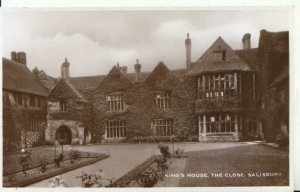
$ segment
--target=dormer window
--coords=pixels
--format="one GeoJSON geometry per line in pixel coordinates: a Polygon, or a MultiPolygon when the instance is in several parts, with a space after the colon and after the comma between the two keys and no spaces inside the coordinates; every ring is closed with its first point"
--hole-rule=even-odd
{"type": "Polygon", "coordinates": [[[170,105],[170,92],[168,91],[156,91],[154,95],[154,98],[155,106],[160,109],[168,109],[170,105]]]}
{"type": "Polygon", "coordinates": [[[60,109],[60,111],[66,111],[67,109],[67,104],[66,99],[60,99],[59,103],[60,109]]]}
{"type": "Polygon", "coordinates": [[[225,62],[226,60],[227,55],[226,54],[226,50],[217,50],[213,52],[213,61],[216,62],[225,62]]]}

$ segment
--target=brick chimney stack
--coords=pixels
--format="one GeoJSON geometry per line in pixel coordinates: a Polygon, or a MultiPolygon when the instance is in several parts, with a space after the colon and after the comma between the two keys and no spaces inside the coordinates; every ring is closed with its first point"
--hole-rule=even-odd
{"type": "Polygon", "coordinates": [[[247,33],[243,36],[242,41],[243,45],[243,49],[251,49],[251,34],[249,33],[247,33]]]}
{"type": "Polygon", "coordinates": [[[141,80],[140,79],[141,65],[139,62],[138,58],[136,61],[137,62],[134,66],[135,70],[135,83],[139,83],[141,80]]]}
{"type": "Polygon", "coordinates": [[[185,40],[186,52],[186,65],[187,69],[190,69],[191,67],[191,39],[189,37],[189,33],[187,33],[187,39],[185,40]]]}
{"type": "Polygon", "coordinates": [[[69,72],[69,68],[70,64],[67,59],[66,57],[65,60],[61,67],[61,77],[65,79],[65,80],[69,80],[70,77],[69,72]]]}
{"type": "Polygon", "coordinates": [[[27,64],[26,57],[26,53],[24,52],[20,52],[16,53],[14,50],[12,53],[11,51],[11,60],[18,62],[25,65],[27,64]]]}

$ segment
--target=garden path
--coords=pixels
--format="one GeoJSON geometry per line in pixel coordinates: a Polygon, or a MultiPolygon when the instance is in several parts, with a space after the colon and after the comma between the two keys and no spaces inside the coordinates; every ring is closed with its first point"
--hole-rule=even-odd
{"type": "MultiPolygon", "coordinates": [[[[107,179],[108,178],[114,178],[114,180],[124,175],[135,167],[143,162],[150,157],[155,154],[159,154],[156,144],[128,144],[109,144],[93,145],[79,146],[78,149],[82,151],[87,152],[109,153],[110,157],[103,160],[90,165],[67,172],[60,175],[68,186],[73,187],[80,187],[81,183],[79,176],[81,176],[81,171],[90,172],[95,172],[100,169],[102,169],[107,179]]],[[[179,147],[184,149],[185,152],[190,151],[198,151],[215,149],[228,148],[240,146],[250,145],[256,143],[248,142],[227,142],[225,143],[175,143],[174,146],[175,149],[179,147]]],[[[48,187],[50,178],[27,186],[30,187],[48,187]]],[[[65,146],[66,150],[72,146],[65,146]]],[[[171,152],[173,147],[171,143],[170,145],[171,152]]]]}

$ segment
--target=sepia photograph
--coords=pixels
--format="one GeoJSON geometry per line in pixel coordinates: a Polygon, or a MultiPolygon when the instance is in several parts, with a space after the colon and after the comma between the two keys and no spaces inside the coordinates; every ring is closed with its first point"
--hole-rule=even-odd
{"type": "Polygon", "coordinates": [[[7,10],[2,12],[2,126],[3,139],[2,188],[55,188],[59,187],[74,188],[150,188],[179,187],[183,189],[189,187],[287,187],[291,185],[289,101],[290,93],[289,75],[290,63],[291,8],[258,7],[249,9],[159,9],[155,10],[133,9],[47,9],[7,10]]]}

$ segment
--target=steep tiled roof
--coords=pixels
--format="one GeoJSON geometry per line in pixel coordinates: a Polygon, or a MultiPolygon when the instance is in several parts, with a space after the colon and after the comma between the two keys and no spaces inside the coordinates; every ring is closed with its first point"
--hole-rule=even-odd
{"type": "Polygon", "coordinates": [[[235,53],[248,64],[253,67],[258,65],[257,56],[257,48],[253,48],[251,49],[245,49],[235,50],[235,53]]]}
{"type": "Polygon", "coordinates": [[[96,76],[90,76],[76,77],[72,77],[71,76],[70,81],[76,88],[81,89],[86,89],[90,88],[97,87],[101,81],[105,78],[105,75],[100,75],[96,76]]]}
{"type": "Polygon", "coordinates": [[[81,101],[86,102],[87,102],[86,98],[84,96],[73,84],[68,81],[66,81],[66,83],[71,89],[81,100],[81,101]]]}
{"type": "MultiPolygon", "coordinates": [[[[72,77],[70,78],[70,82],[78,89],[80,90],[93,88],[97,87],[102,80],[107,76],[105,75],[99,75],[97,76],[90,76],[76,77],[72,77]]],[[[187,70],[185,69],[178,69],[174,70],[171,70],[175,76],[177,76],[179,79],[183,77],[187,70]]],[[[146,80],[151,73],[152,72],[141,72],[140,75],[140,81],[143,82],[146,80]]],[[[129,73],[125,74],[126,77],[133,82],[135,81],[135,73],[129,73]]]]}
{"type": "Polygon", "coordinates": [[[230,46],[220,37],[209,47],[209,48],[198,60],[193,66],[192,69],[187,72],[188,74],[193,75],[194,75],[205,72],[223,71],[234,70],[241,70],[243,71],[250,70],[250,66],[244,60],[240,58],[230,46]],[[218,62],[218,63],[213,61],[213,54],[214,50],[226,50],[226,57],[229,59],[223,62],[218,62]]]}
{"type": "Polygon", "coordinates": [[[3,65],[3,88],[6,89],[27,93],[29,93],[42,96],[48,96],[48,91],[27,67],[26,65],[17,62],[4,58],[2,59],[3,65]]]}

